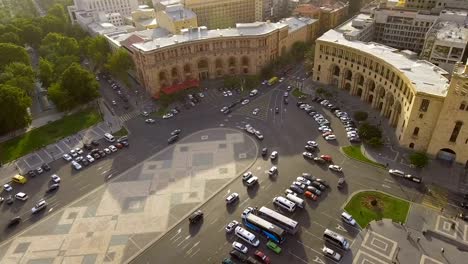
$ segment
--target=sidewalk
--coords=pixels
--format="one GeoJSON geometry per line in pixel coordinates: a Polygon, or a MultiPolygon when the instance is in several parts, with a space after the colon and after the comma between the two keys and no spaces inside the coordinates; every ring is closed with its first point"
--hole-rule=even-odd
{"type": "Polygon", "coordinates": [[[104,134],[108,132],[113,133],[121,129],[122,125],[118,117],[113,115],[109,109],[101,101],[99,104],[100,110],[104,121],[77,133],[45,147],[37,151],[24,156],[15,161],[3,165],[0,169],[0,185],[9,182],[11,178],[18,173],[23,174],[32,169],[34,169],[40,166],[44,163],[49,163],[61,158],[63,154],[67,153],[72,149],[78,147],[82,147],[84,143],[93,140],[102,138],[104,134]]]}
{"type": "Polygon", "coordinates": [[[434,184],[445,188],[454,192],[464,192],[468,191],[468,176],[461,164],[448,164],[442,161],[435,159],[430,159],[429,164],[421,170],[410,165],[409,156],[413,151],[399,146],[398,141],[395,135],[395,128],[391,127],[385,117],[381,116],[379,112],[371,107],[368,103],[361,101],[359,97],[350,95],[346,90],[341,90],[331,86],[325,86],[322,84],[316,83],[308,79],[303,91],[311,95],[315,96],[315,89],[322,87],[333,93],[332,101],[341,108],[351,114],[356,111],[366,111],[369,115],[368,120],[371,124],[378,125],[382,130],[384,142],[384,146],[379,149],[368,148],[364,147],[362,148],[367,157],[375,161],[386,165],[390,168],[400,169],[415,176],[421,177],[426,184],[434,184]]]}

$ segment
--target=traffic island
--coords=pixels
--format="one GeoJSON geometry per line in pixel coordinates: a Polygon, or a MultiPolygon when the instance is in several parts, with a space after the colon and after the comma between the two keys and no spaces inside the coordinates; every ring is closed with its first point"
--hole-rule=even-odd
{"type": "Polygon", "coordinates": [[[368,158],[362,153],[360,145],[353,145],[349,146],[341,147],[342,152],[349,158],[357,160],[377,167],[384,168],[386,167],[383,164],[376,162],[368,158]]]}
{"type": "Polygon", "coordinates": [[[405,223],[409,210],[410,204],[408,201],[377,191],[362,191],[353,195],[344,208],[349,214],[351,214],[358,224],[364,229],[371,221],[385,219],[390,219],[394,222],[405,223]]]}

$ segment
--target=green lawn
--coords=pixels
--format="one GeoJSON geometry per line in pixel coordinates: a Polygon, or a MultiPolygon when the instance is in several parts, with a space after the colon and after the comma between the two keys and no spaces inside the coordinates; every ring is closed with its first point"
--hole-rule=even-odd
{"type": "Polygon", "coordinates": [[[167,113],[168,111],[167,107],[163,107],[159,108],[156,112],[151,113],[151,116],[154,117],[161,117],[167,113]]]}
{"type": "Polygon", "coordinates": [[[32,130],[22,135],[4,142],[0,144],[0,158],[1,162],[6,163],[21,157],[33,151],[53,143],[59,140],[91,126],[103,120],[102,119],[99,113],[96,109],[89,109],[62,118],[62,119],[52,122],[44,126],[32,130]]]}
{"type": "Polygon", "coordinates": [[[361,147],[360,145],[356,146],[353,145],[344,147],[341,148],[345,155],[349,157],[350,158],[358,160],[363,162],[368,163],[372,165],[384,168],[385,167],[384,165],[371,160],[366,157],[361,151],[361,147]]]}
{"type": "Polygon", "coordinates": [[[308,95],[304,93],[299,90],[299,88],[295,88],[292,92],[292,95],[296,97],[299,97],[303,95],[306,96],[308,95]]]}
{"type": "Polygon", "coordinates": [[[356,194],[352,197],[344,209],[353,216],[353,217],[362,228],[366,227],[368,223],[374,220],[379,220],[383,218],[392,219],[393,221],[402,223],[406,222],[406,218],[409,210],[409,202],[380,192],[368,191],[364,191],[356,194]],[[373,206],[370,202],[374,199],[377,200],[377,205],[373,206]]]}

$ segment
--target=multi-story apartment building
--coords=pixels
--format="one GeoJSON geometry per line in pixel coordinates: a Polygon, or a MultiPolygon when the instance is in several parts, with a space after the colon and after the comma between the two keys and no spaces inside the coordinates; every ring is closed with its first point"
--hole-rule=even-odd
{"type": "MultiPolygon", "coordinates": [[[[111,1],[107,0],[74,0],[74,6],[68,6],[68,10],[72,23],[80,22],[80,16],[85,18],[92,16],[97,17],[97,13],[110,14],[120,14],[120,17],[130,16],[132,11],[135,11],[138,7],[138,0],[115,0],[111,1]]],[[[111,19],[116,20],[116,15],[113,15],[111,19]]],[[[123,21],[122,17],[119,21],[123,21]]]]}
{"type": "Polygon", "coordinates": [[[221,29],[231,27],[235,27],[236,23],[248,23],[263,20],[263,0],[184,0],[183,3],[185,7],[192,10],[196,14],[198,21],[198,25],[205,26],[209,29],[221,29]]]}
{"type": "Polygon", "coordinates": [[[423,49],[426,34],[438,18],[438,13],[437,15],[422,11],[403,9],[393,9],[382,8],[373,10],[373,15],[375,22],[375,32],[374,41],[399,49],[407,49],[419,53],[423,49]]]}
{"type": "Polygon", "coordinates": [[[315,60],[313,74],[313,79],[321,83],[335,85],[339,88],[347,90],[352,95],[357,96],[380,111],[381,115],[387,117],[389,124],[395,128],[395,134],[401,146],[420,151],[426,151],[430,154],[446,160],[454,160],[465,164],[468,160],[468,153],[466,149],[468,142],[468,128],[464,125],[468,120],[468,67],[460,63],[455,67],[451,82],[449,82],[449,73],[428,61],[420,60],[411,52],[401,51],[385,45],[372,42],[367,42],[348,40],[340,31],[330,30],[316,40],[315,60]]]}
{"type": "Polygon", "coordinates": [[[326,32],[328,30],[334,28],[339,25],[345,21],[348,15],[348,10],[349,4],[338,1],[332,4],[327,3],[320,6],[316,6],[312,4],[305,4],[299,5],[293,10],[292,14],[296,16],[307,17],[318,19],[320,24],[320,33],[326,32]]]}
{"type": "Polygon", "coordinates": [[[406,0],[402,2],[404,2],[404,6],[408,8],[422,9],[431,10],[435,12],[439,12],[444,9],[450,8],[457,9],[467,9],[468,7],[468,1],[464,0],[406,0]]]}
{"type": "Polygon", "coordinates": [[[170,32],[174,34],[179,34],[182,29],[187,28],[194,28],[198,27],[196,14],[191,10],[186,8],[180,4],[170,5],[166,6],[164,10],[160,10],[156,12],[156,19],[159,26],[166,29],[170,32]]]}
{"type": "Polygon", "coordinates": [[[298,41],[310,41],[315,39],[318,25],[317,20],[306,18],[299,18],[291,17],[276,23],[269,22],[239,23],[233,28],[209,30],[205,27],[181,30],[181,34],[170,34],[157,38],[144,40],[127,36],[122,42],[128,44],[128,38],[133,42],[126,46],[132,54],[136,67],[138,79],[148,92],[158,97],[161,92],[168,93],[195,86],[201,80],[222,77],[227,75],[242,74],[250,75],[259,73],[263,67],[288,51],[293,44],[298,41]]]}
{"type": "Polygon", "coordinates": [[[343,34],[344,37],[348,40],[357,40],[365,42],[369,42],[373,40],[374,36],[374,28],[375,24],[373,19],[372,19],[371,15],[367,14],[358,14],[354,18],[347,21],[335,29],[339,32],[343,34]]]}

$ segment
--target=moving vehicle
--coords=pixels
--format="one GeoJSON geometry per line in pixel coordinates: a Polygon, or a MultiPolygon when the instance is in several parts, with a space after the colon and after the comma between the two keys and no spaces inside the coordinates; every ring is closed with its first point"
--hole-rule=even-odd
{"type": "Polygon", "coordinates": [[[9,192],[13,190],[13,189],[10,184],[5,184],[4,183],[3,188],[6,192],[9,192]]]}
{"type": "Polygon", "coordinates": [[[268,174],[270,176],[272,176],[277,174],[278,172],[278,170],[276,166],[273,166],[269,169],[268,174]]]}
{"type": "Polygon", "coordinates": [[[251,213],[249,213],[244,220],[244,222],[245,226],[252,230],[262,234],[266,236],[269,239],[277,243],[282,243],[285,239],[285,231],[279,227],[251,213]]]}
{"type": "Polygon", "coordinates": [[[155,120],[151,118],[147,119],[145,119],[145,121],[146,123],[151,124],[155,123],[155,120]]]}
{"type": "Polygon", "coordinates": [[[258,94],[258,90],[257,89],[253,89],[255,90],[252,90],[249,94],[251,97],[257,95],[258,94]]]}
{"type": "Polygon", "coordinates": [[[236,236],[248,243],[256,247],[260,244],[260,242],[255,236],[255,235],[246,230],[240,226],[238,226],[235,228],[235,232],[236,236]]]}
{"type": "Polygon", "coordinates": [[[270,159],[273,160],[274,160],[278,158],[278,152],[277,151],[273,151],[270,156],[270,159]]]}
{"type": "Polygon", "coordinates": [[[278,77],[272,77],[272,78],[268,80],[268,85],[271,86],[278,82],[279,78],[278,80],[278,77]]]}
{"type": "Polygon", "coordinates": [[[72,166],[73,166],[75,170],[81,170],[82,168],[82,167],[78,162],[74,161],[72,161],[72,166]]]}
{"type": "Polygon", "coordinates": [[[175,135],[171,136],[168,140],[168,144],[171,144],[178,140],[179,136],[178,135],[175,135]]]}
{"type": "Polygon", "coordinates": [[[258,109],[260,108],[255,108],[252,113],[253,115],[257,115],[260,110],[258,109]]]}
{"type": "Polygon", "coordinates": [[[254,176],[251,177],[246,180],[246,184],[249,188],[250,187],[258,183],[258,177],[254,176]]]}
{"type": "Polygon", "coordinates": [[[342,168],[338,165],[336,165],[332,164],[334,165],[329,165],[329,169],[337,172],[342,172],[342,168]]]}
{"type": "Polygon", "coordinates": [[[22,219],[20,218],[22,217],[17,216],[13,218],[9,221],[7,226],[10,227],[16,226],[16,225],[20,223],[22,219]]]}
{"type": "Polygon", "coordinates": [[[338,189],[340,189],[344,188],[346,183],[344,178],[340,178],[338,181],[338,186],[337,184],[338,189]]]}
{"type": "Polygon", "coordinates": [[[60,185],[57,183],[50,185],[46,191],[46,193],[50,193],[58,189],[60,185]]]}
{"type": "Polygon", "coordinates": [[[235,193],[231,193],[225,200],[226,200],[226,204],[230,204],[233,203],[239,199],[239,194],[234,192],[235,193]]]}
{"type": "Polygon", "coordinates": [[[51,174],[51,181],[53,181],[55,183],[60,183],[61,179],[60,178],[57,174],[53,174],[52,176],[51,174]]]}
{"type": "Polygon", "coordinates": [[[24,176],[18,175],[16,175],[12,177],[12,182],[18,183],[20,184],[24,184],[28,181],[27,180],[24,176]]]}
{"type": "Polygon", "coordinates": [[[261,207],[257,212],[258,215],[275,224],[282,228],[287,232],[290,234],[295,234],[298,230],[298,226],[299,228],[298,222],[279,213],[273,210],[266,207],[261,207]]]}
{"type": "Polygon", "coordinates": [[[27,200],[29,197],[26,193],[22,192],[18,192],[15,196],[16,199],[23,201],[27,200]]]}
{"type": "Polygon", "coordinates": [[[38,201],[35,205],[31,210],[32,213],[34,214],[46,208],[47,204],[47,202],[46,201],[42,199],[43,200],[38,201]]]}
{"type": "Polygon", "coordinates": [[[349,244],[349,243],[344,237],[333,231],[329,229],[326,229],[324,232],[323,236],[326,241],[344,250],[348,250],[350,245],[349,244]]]}
{"type": "Polygon", "coordinates": [[[198,210],[194,212],[189,218],[189,220],[190,224],[194,224],[201,220],[203,217],[203,212],[200,210],[198,210]]]}
{"type": "Polygon", "coordinates": [[[268,149],[267,148],[263,148],[261,153],[262,157],[264,157],[268,155],[268,149]]]}

